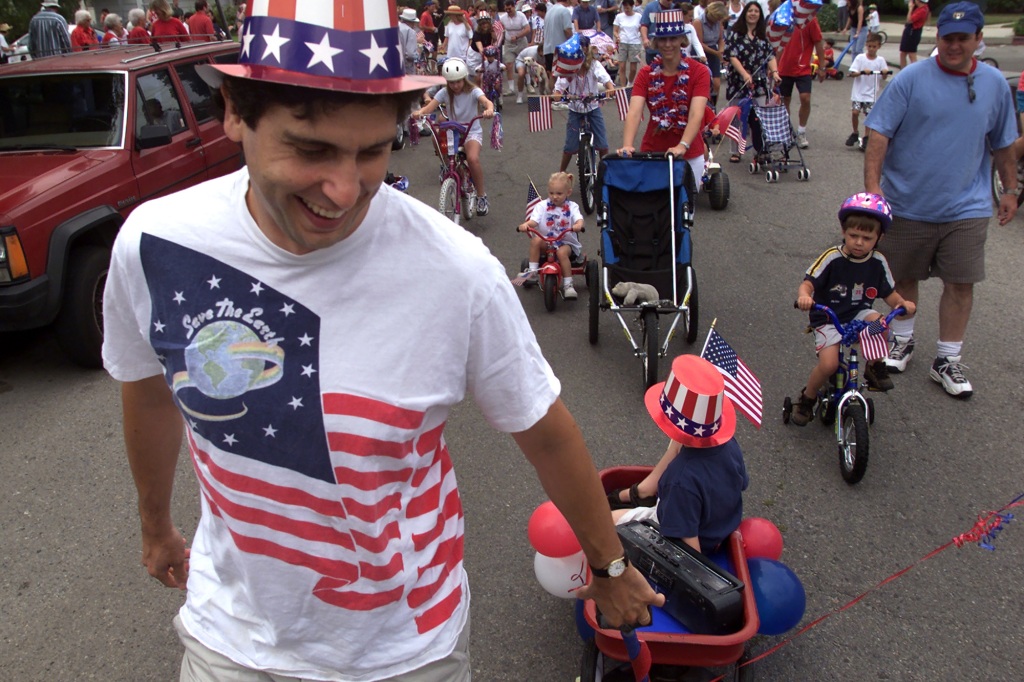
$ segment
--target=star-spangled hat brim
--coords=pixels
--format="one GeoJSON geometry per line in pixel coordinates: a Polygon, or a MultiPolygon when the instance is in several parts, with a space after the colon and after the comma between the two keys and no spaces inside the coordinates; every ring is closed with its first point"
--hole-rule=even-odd
{"type": "Polygon", "coordinates": [[[441,76],[406,76],[388,79],[362,80],[320,76],[300,73],[283,69],[258,65],[224,64],[205,64],[196,66],[197,73],[212,88],[219,89],[225,75],[314,89],[361,94],[386,95],[427,89],[436,85],[443,85],[447,81],[441,76]]]}
{"type": "Polygon", "coordinates": [[[735,432],[736,422],[735,408],[730,400],[723,396],[723,401],[721,417],[721,425],[717,432],[708,437],[698,438],[685,433],[669,420],[662,407],[660,399],[665,387],[665,382],[660,382],[650,387],[647,391],[644,398],[645,405],[653,420],[669,438],[688,447],[699,448],[707,448],[722,445],[732,438],[735,432]]]}

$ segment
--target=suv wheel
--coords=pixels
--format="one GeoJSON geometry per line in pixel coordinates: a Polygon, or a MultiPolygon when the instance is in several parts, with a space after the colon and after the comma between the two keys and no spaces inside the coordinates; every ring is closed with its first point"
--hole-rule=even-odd
{"type": "Polygon", "coordinates": [[[101,352],[103,339],[103,297],[110,259],[110,251],[102,247],[90,246],[77,249],[72,253],[60,312],[55,322],[55,329],[60,346],[73,362],[86,368],[102,368],[101,352]]]}

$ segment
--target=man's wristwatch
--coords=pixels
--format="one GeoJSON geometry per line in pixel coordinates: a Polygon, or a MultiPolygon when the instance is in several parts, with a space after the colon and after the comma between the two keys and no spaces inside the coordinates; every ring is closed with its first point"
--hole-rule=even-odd
{"type": "Polygon", "coordinates": [[[1018,196],[1019,188],[1014,188],[1010,189],[1004,188],[1002,191],[1002,195],[1018,196]]]}
{"type": "Polygon", "coordinates": [[[615,578],[621,576],[629,565],[628,557],[624,556],[613,561],[606,567],[602,569],[591,567],[591,572],[595,577],[608,578],[615,578]]]}

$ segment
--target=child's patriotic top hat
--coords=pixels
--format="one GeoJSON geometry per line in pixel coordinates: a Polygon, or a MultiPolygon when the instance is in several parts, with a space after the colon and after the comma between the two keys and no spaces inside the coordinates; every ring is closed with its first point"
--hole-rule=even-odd
{"type": "Polygon", "coordinates": [[[682,10],[663,10],[652,15],[652,19],[654,24],[654,32],[652,37],[656,38],[678,36],[685,35],[686,31],[684,13],[682,10]]]}
{"type": "Polygon", "coordinates": [[[673,360],[670,374],[665,382],[653,385],[645,395],[645,404],[655,423],[673,440],[689,447],[704,448],[723,444],[733,437],[736,423],[735,410],[730,400],[725,397],[723,377],[713,364],[702,358],[692,355],[680,355],[673,360]]]}
{"type": "Polygon", "coordinates": [[[373,94],[391,94],[422,89],[445,83],[441,77],[405,76],[398,32],[396,0],[250,0],[240,38],[241,46],[238,64],[201,67],[205,79],[216,87],[222,79],[221,74],[297,86],[345,92],[373,94]]]}

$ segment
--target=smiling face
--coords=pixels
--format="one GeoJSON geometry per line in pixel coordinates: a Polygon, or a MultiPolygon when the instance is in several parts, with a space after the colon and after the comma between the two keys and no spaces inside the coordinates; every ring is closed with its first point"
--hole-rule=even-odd
{"type": "Polygon", "coordinates": [[[673,36],[659,37],[654,39],[653,46],[663,58],[663,60],[675,60],[681,58],[681,49],[686,41],[685,36],[673,36]]]}
{"type": "Polygon", "coordinates": [[[331,246],[350,236],[360,225],[385,176],[397,119],[397,103],[385,99],[368,104],[350,104],[327,109],[315,118],[299,119],[293,110],[281,105],[272,106],[260,118],[255,129],[248,127],[226,97],[224,129],[229,139],[242,144],[251,180],[245,202],[257,225],[270,241],[284,250],[300,255],[331,246]]]}
{"type": "Polygon", "coordinates": [[[938,61],[949,70],[965,73],[969,73],[973,62],[973,55],[981,41],[981,33],[974,34],[966,33],[950,33],[937,39],[938,61]]]}
{"type": "Polygon", "coordinates": [[[755,27],[761,19],[762,13],[760,6],[756,3],[750,3],[745,13],[745,19],[749,27],[755,27]]]}

